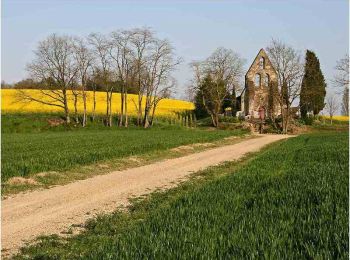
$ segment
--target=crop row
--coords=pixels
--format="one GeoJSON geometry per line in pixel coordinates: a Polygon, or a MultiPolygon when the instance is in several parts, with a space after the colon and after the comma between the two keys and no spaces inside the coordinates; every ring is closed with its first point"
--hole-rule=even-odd
{"type": "MultiPolygon", "coordinates": [[[[25,249],[22,253],[33,258],[56,259],[203,259],[348,259],[348,187],[348,134],[331,133],[299,136],[275,145],[236,170],[231,170],[232,174],[199,184],[187,190],[170,191],[173,195],[155,196],[148,201],[144,201],[129,214],[119,212],[109,216],[102,216],[88,225],[88,230],[77,236],[68,239],[46,238],[39,245],[25,249]]],[[[214,176],[219,174],[228,167],[234,169],[233,164],[229,164],[225,167],[213,168],[205,172],[214,176]]]]}
{"type": "Polygon", "coordinates": [[[196,129],[171,128],[167,129],[156,128],[152,129],[133,129],[87,130],[82,129],[77,131],[55,132],[2,134],[2,162],[1,169],[3,182],[11,177],[18,176],[26,177],[34,173],[49,171],[61,171],[70,169],[76,166],[89,164],[110,159],[125,157],[133,155],[138,155],[158,150],[163,150],[186,144],[198,142],[208,142],[235,134],[243,133],[239,131],[234,132],[230,131],[207,131],[196,129]]]}

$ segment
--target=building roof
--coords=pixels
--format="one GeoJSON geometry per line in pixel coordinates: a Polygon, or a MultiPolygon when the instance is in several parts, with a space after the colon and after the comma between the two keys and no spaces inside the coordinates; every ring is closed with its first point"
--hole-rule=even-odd
{"type": "Polygon", "coordinates": [[[251,69],[253,65],[260,56],[263,56],[266,60],[267,58],[268,62],[272,65],[271,66],[275,72],[277,75],[277,73],[274,67],[267,54],[263,48],[261,48],[253,61],[250,66],[245,75],[246,77],[248,73],[251,69]]]}

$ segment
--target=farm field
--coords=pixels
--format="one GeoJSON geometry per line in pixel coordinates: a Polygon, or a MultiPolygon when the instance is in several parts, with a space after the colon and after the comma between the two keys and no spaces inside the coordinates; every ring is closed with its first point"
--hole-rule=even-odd
{"type": "MultiPolygon", "coordinates": [[[[16,113],[20,112],[41,113],[53,113],[62,112],[62,109],[58,107],[46,105],[34,102],[24,102],[19,96],[19,91],[14,89],[1,89],[1,111],[4,113],[16,113]]],[[[156,115],[161,116],[172,116],[176,112],[187,110],[194,110],[194,103],[185,101],[173,99],[164,99],[160,101],[156,111],[156,115]]],[[[106,110],[106,92],[96,92],[96,114],[104,114],[106,110]]],[[[128,111],[130,115],[136,115],[137,112],[135,104],[137,104],[138,96],[133,94],[128,94],[128,111]]],[[[113,93],[112,113],[118,113],[120,110],[120,93],[113,93]]],[[[87,91],[87,107],[88,113],[91,113],[93,108],[93,91],[87,91]]],[[[22,90],[31,94],[30,95],[40,100],[47,101],[45,97],[42,96],[39,90],[22,90]]],[[[82,97],[80,96],[78,104],[78,111],[83,112],[83,106],[82,97]]],[[[69,107],[73,113],[73,95],[69,94],[69,107]]]]}
{"type": "Polygon", "coordinates": [[[195,143],[209,142],[233,135],[241,135],[246,132],[240,130],[234,131],[211,131],[196,129],[189,129],[171,126],[173,127],[156,127],[149,129],[132,128],[126,129],[115,128],[109,129],[78,129],[74,131],[46,131],[39,133],[9,133],[6,131],[2,135],[2,140],[1,144],[2,152],[2,163],[1,167],[3,184],[10,178],[15,176],[28,177],[36,173],[50,171],[64,171],[80,165],[85,165],[117,158],[121,158],[136,155],[146,154],[155,151],[161,151],[183,145],[195,143]]]}
{"type": "Polygon", "coordinates": [[[251,156],[238,164],[234,162],[211,168],[200,173],[201,178],[185,183],[177,188],[161,193],[157,193],[144,200],[135,202],[129,213],[123,212],[102,216],[88,223],[86,232],[69,238],[47,237],[42,239],[39,245],[25,248],[17,258],[22,259],[34,258],[41,259],[96,259],[100,258],[123,259],[155,258],[159,259],[180,258],[197,258],[204,255],[210,259],[225,258],[235,258],[239,259],[256,258],[281,259],[289,258],[298,259],[348,259],[348,176],[348,132],[328,133],[324,132],[300,136],[272,145],[255,156],[251,156]]]}

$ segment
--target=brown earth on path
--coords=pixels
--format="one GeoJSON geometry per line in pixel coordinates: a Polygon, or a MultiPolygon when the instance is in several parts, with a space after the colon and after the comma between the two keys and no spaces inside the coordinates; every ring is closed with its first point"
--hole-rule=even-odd
{"type": "Polygon", "coordinates": [[[160,188],[169,188],[174,186],[180,181],[188,177],[194,172],[202,170],[210,166],[217,165],[226,161],[230,161],[239,159],[248,153],[257,151],[267,144],[290,137],[285,135],[261,135],[261,137],[242,141],[236,144],[224,146],[185,156],[178,158],[161,161],[156,163],[122,171],[117,171],[68,184],[63,186],[58,186],[45,190],[39,190],[28,193],[15,195],[2,201],[2,249],[4,255],[11,255],[27,242],[32,240],[41,235],[57,234],[67,230],[72,224],[82,224],[94,214],[111,212],[121,206],[128,204],[128,198],[144,195],[160,188]]]}

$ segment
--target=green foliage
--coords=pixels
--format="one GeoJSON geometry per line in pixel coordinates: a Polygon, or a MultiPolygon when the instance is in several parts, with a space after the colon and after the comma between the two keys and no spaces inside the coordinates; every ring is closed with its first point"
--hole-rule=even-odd
{"type": "Polygon", "coordinates": [[[237,117],[227,116],[219,116],[219,122],[228,123],[237,123],[241,122],[237,117]]]}
{"type": "MultiPolygon", "coordinates": [[[[226,116],[219,116],[219,122],[222,123],[240,123],[241,121],[240,119],[236,117],[226,116]]],[[[197,125],[200,126],[212,126],[212,121],[210,117],[205,117],[207,118],[203,118],[197,121],[197,125]]]]}
{"type": "Polygon", "coordinates": [[[229,92],[228,90],[222,104],[222,111],[225,111],[226,108],[230,108],[234,107],[235,109],[235,102],[233,102],[233,100],[235,101],[235,95],[231,95],[229,92]]]}
{"type": "Polygon", "coordinates": [[[312,111],[315,116],[323,109],[325,105],[324,101],[326,94],[326,85],[325,80],[320,67],[320,63],[317,57],[313,51],[307,50],[306,54],[306,58],[304,72],[304,76],[302,82],[300,97],[300,103],[301,115],[304,119],[307,115],[307,113],[312,111]]]}
{"type": "Polygon", "coordinates": [[[209,73],[203,80],[203,82],[201,82],[200,89],[198,90],[202,96],[205,103],[205,107],[208,113],[213,116],[213,123],[212,121],[213,126],[218,126],[218,121],[217,121],[219,113],[221,113],[223,109],[223,102],[227,94],[226,84],[225,81],[221,80],[214,81],[209,73]]]}
{"type": "MultiPolygon", "coordinates": [[[[56,113],[3,113],[1,116],[2,120],[1,133],[30,133],[49,132],[47,131],[53,132],[72,131],[79,130],[82,128],[81,124],[77,124],[74,122],[68,125],[64,122],[64,118],[62,114],[56,113]],[[58,122],[58,125],[50,124],[50,121],[54,122],[58,122]]],[[[94,121],[89,117],[89,122],[85,129],[89,129],[102,130],[106,128],[103,123],[105,116],[97,115],[94,121]]],[[[114,124],[117,124],[117,119],[118,118],[114,117],[114,124]]],[[[134,118],[130,117],[131,124],[134,118]]],[[[80,118],[80,122],[83,120],[80,118]]]]}
{"type": "MultiPolygon", "coordinates": [[[[131,127],[128,129],[115,127],[111,128],[99,127],[101,128],[78,128],[73,131],[48,131],[37,133],[10,133],[7,131],[2,134],[2,162],[1,167],[3,183],[9,178],[15,176],[27,176],[35,173],[47,171],[61,171],[68,170],[76,166],[89,164],[105,160],[143,154],[154,151],[163,150],[182,145],[199,142],[208,142],[236,134],[241,134],[241,131],[209,131],[197,129],[190,129],[178,126],[160,124],[150,129],[131,127]]],[[[26,125],[27,129],[32,125],[26,125]]]]}
{"type": "Polygon", "coordinates": [[[304,123],[306,125],[312,125],[314,121],[314,117],[312,116],[306,116],[301,119],[304,123]]]}
{"type": "Polygon", "coordinates": [[[208,258],[213,259],[348,259],[348,187],[348,133],[323,133],[296,137],[272,146],[247,163],[237,167],[235,163],[231,163],[204,171],[200,180],[163,193],[154,195],[144,201],[137,202],[129,214],[121,212],[97,218],[89,223],[85,232],[71,238],[46,237],[37,245],[24,249],[18,259],[190,259],[208,258]]]}
{"type": "Polygon", "coordinates": [[[203,96],[200,90],[199,89],[196,93],[195,100],[194,99],[195,107],[195,111],[194,109],[195,114],[198,119],[204,118],[209,116],[209,115],[203,103],[203,96]]]}

